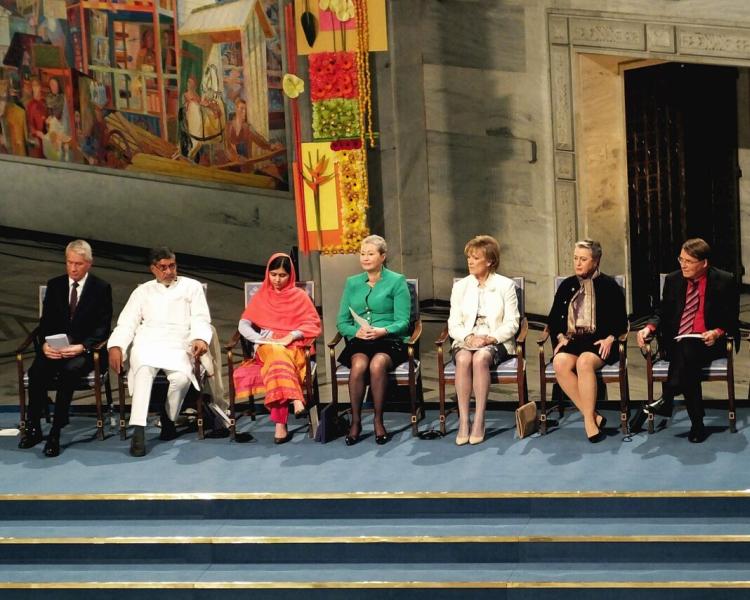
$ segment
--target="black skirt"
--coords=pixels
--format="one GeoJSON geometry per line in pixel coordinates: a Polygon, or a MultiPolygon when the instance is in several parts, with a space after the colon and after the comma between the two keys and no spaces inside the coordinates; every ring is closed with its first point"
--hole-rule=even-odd
{"type": "Polygon", "coordinates": [[[382,353],[387,354],[391,359],[393,368],[408,360],[408,355],[406,345],[400,340],[386,337],[375,340],[363,340],[359,338],[353,338],[346,341],[346,346],[338,358],[338,362],[350,368],[353,354],[364,354],[371,359],[375,354],[382,353]]]}
{"type": "MultiPolygon", "coordinates": [[[[560,349],[558,353],[565,353],[578,356],[585,352],[590,352],[599,356],[599,346],[594,345],[594,342],[599,341],[600,337],[595,334],[588,334],[576,335],[564,346],[560,349]]],[[[619,361],[619,343],[616,337],[610,348],[610,354],[604,362],[608,365],[613,365],[619,361]]]]}

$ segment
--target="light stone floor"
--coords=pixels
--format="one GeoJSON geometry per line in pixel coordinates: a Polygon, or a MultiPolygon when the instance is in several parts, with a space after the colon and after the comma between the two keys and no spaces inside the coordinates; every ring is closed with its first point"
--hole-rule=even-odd
{"type": "MultiPolygon", "coordinates": [[[[0,270],[3,274],[4,284],[0,293],[0,405],[17,405],[17,378],[15,350],[38,321],[37,291],[40,284],[64,271],[62,246],[52,243],[0,237],[0,270]]],[[[214,324],[223,342],[231,337],[242,309],[242,283],[248,279],[257,279],[258,273],[250,266],[247,273],[234,273],[204,268],[192,268],[183,261],[181,272],[208,283],[208,298],[214,324]]],[[[135,285],[150,278],[147,267],[135,256],[109,254],[95,257],[95,272],[113,285],[115,319],[135,285]]],[[[424,330],[421,349],[424,372],[425,401],[437,402],[437,371],[434,341],[443,325],[446,311],[423,312],[424,330]]],[[[644,362],[631,335],[629,351],[629,372],[632,401],[640,401],[646,397],[644,362]]],[[[536,343],[541,325],[533,322],[526,349],[529,392],[531,399],[539,399],[539,372],[536,343]]],[[[747,399],[750,374],[750,358],[746,343],[737,357],[735,389],[738,399],[747,399]]],[[[506,402],[505,407],[510,410],[517,397],[514,386],[495,386],[490,398],[506,402]]],[[[711,383],[704,386],[705,398],[726,398],[726,385],[721,383],[711,383]]],[[[750,295],[742,296],[741,319],[750,322],[750,295]]],[[[330,387],[323,373],[320,399],[325,403],[330,397],[330,387]]],[[[619,398],[617,386],[612,384],[609,388],[610,400],[619,398]]],[[[319,357],[326,356],[322,343],[318,349],[319,357]]],[[[26,366],[30,364],[31,355],[27,355],[26,366]]],[[[79,393],[77,403],[85,401],[79,393]]],[[[333,336],[328,331],[325,339],[333,336]]]]}

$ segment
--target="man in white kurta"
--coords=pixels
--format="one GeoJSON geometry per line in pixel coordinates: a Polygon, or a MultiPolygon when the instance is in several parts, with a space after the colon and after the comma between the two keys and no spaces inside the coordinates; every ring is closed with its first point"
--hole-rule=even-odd
{"type": "Polygon", "coordinates": [[[169,381],[165,415],[172,422],[162,423],[162,439],[170,439],[170,432],[174,432],[174,423],[190,385],[200,389],[193,371],[195,358],[206,352],[212,336],[209,311],[202,284],[195,280],[177,275],[177,267],[174,253],[167,248],[155,248],[151,254],[151,271],[156,279],[136,287],[121,313],[116,327],[109,339],[108,345],[111,368],[119,373],[122,366],[123,354],[129,347],[128,374],[128,385],[132,400],[130,425],[135,427],[130,453],[139,457],[145,454],[144,432],[153,380],[159,370],[163,370],[169,381]]]}

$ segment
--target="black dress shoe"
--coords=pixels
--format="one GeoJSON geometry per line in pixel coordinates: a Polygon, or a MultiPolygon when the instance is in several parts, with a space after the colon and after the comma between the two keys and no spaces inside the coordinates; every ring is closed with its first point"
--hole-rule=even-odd
{"type": "Polygon", "coordinates": [[[146,455],[145,432],[145,428],[142,426],[136,426],[131,440],[130,451],[130,455],[134,457],[142,457],[146,455]]]}
{"type": "Polygon", "coordinates": [[[22,449],[27,449],[31,448],[42,441],[43,437],[40,424],[36,424],[28,425],[27,423],[23,434],[19,442],[18,447],[22,449]]]}
{"type": "Polygon", "coordinates": [[[653,402],[644,404],[643,412],[647,414],[653,414],[669,418],[672,416],[673,408],[673,402],[670,400],[665,400],[664,398],[660,398],[653,402]]]}
{"type": "Polygon", "coordinates": [[[47,457],[55,457],[59,456],[60,452],[60,447],[59,434],[51,433],[48,436],[43,450],[43,454],[47,457]]]}
{"type": "Polygon", "coordinates": [[[160,440],[165,441],[170,441],[176,439],[178,436],[177,429],[175,423],[166,417],[162,417],[161,422],[161,431],[159,437],[160,440]]]}
{"type": "Polygon", "coordinates": [[[597,427],[601,430],[602,428],[603,430],[607,423],[607,418],[601,415],[597,412],[595,412],[595,417],[601,417],[601,420],[597,423],[597,427]]]}
{"type": "Polygon", "coordinates": [[[706,438],[706,431],[704,426],[701,424],[691,427],[689,432],[688,437],[689,442],[694,443],[702,443],[706,438]]]}
{"type": "Polygon", "coordinates": [[[375,436],[375,440],[376,444],[381,445],[382,445],[386,444],[389,440],[389,436],[387,433],[382,435],[377,435],[375,436]]]}
{"type": "Polygon", "coordinates": [[[287,433],[284,437],[274,437],[274,444],[280,445],[286,443],[292,439],[292,437],[291,433],[287,433]]]}
{"type": "Polygon", "coordinates": [[[350,433],[345,436],[345,444],[348,446],[352,446],[356,444],[360,441],[361,429],[361,424],[357,426],[358,433],[355,435],[351,434],[352,429],[350,429],[350,433]]]}

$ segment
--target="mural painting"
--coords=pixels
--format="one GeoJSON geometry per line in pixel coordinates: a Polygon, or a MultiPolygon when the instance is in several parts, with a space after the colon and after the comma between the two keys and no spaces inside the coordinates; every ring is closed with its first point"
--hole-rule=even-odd
{"type": "Polygon", "coordinates": [[[0,154],[120,169],[130,171],[281,190],[288,190],[285,113],[281,87],[282,57],[278,0],[122,0],[0,0],[0,154]]]}

